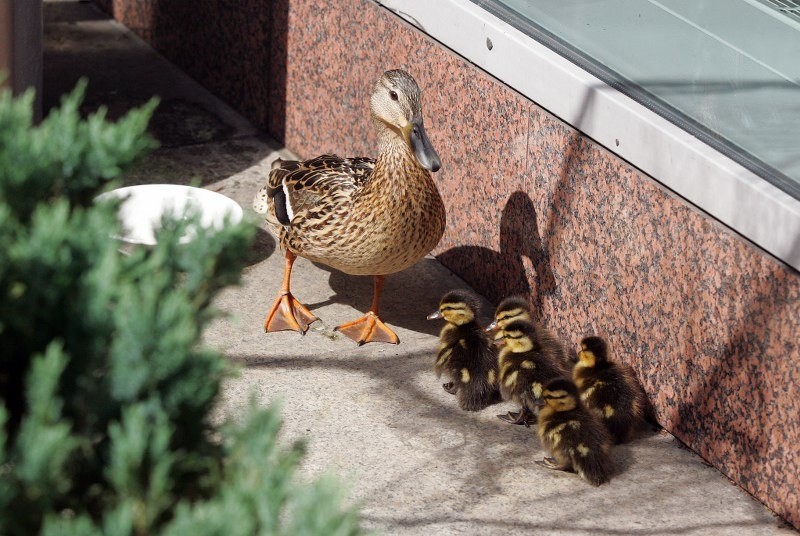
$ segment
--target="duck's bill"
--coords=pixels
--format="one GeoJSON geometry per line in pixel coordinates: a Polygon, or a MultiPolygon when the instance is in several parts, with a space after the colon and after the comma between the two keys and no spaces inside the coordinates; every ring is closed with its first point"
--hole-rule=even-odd
{"type": "Polygon", "coordinates": [[[488,333],[492,333],[496,331],[498,327],[498,324],[496,320],[493,320],[484,330],[488,333]]]}
{"type": "Polygon", "coordinates": [[[428,315],[427,318],[428,320],[432,320],[442,318],[442,316],[441,312],[437,310],[437,311],[434,312],[428,315]]]}
{"type": "Polygon", "coordinates": [[[409,135],[409,141],[419,164],[424,168],[430,171],[435,172],[441,168],[441,161],[437,153],[433,147],[426,133],[421,120],[415,120],[410,123],[409,135]]]}

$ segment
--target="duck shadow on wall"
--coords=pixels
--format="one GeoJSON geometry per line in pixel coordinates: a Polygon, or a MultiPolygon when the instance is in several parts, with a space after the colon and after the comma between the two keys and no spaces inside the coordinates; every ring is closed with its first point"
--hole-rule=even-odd
{"type": "Polygon", "coordinates": [[[556,288],[549,252],[538,225],[536,209],[530,197],[524,191],[516,191],[510,195],[502,211],[500,225],[500,250],[496,251],[488,247],[470,245],[458,246],[437,255],[437,259],[447,267],[460,274],[483,295],[495,302],[510,295],[519,294],[531,297],[534,314],[540,314],[544,297],[552,294],[556,288]],[[532,268],[533,284],[529,278],[529,271],[526,267],[526,257],[532,268]]]}
{"type": "MultiPolygon", "coordinates": [[[[464,277],[476,290],[493,302],[513,294],[521,294],[531,297],[535,315],[541,310],[544,297],[553,293],[556,287],[548,252],[538,227],[535,207],[526,192],[518,191],[510,195],[503,209],[500,224],[500,251],[480,246],[457,246],[437,255],[438,262],[464,277]],[[529,278],[525,258],[532,267],[533,283],[529,278]]],[[[429,258],[425,258],[407,270],[388,276],[381,298],[381,316],[387,323],[422,333],[437,334],[442,326],[438,323],[427,321],[426,315],[436,309],[441,295],[449,289],[466,286],[464,282],[429,258]]],[[[329,284],[334,293],[326,299],[314,301],[310,295],[306,304],[312,311],[333,303],[345,304],[360,312],[366,311],[371,304],[373,283],[372,277],[348,275],[321,264],[314,264],[329,273],[329,284]]]]}
{"type": "MultiPolygon", "coordinates": [[[[380,300],[380,318],[388,324],[421,333],[437,335],[442,327],[441,323],[427,320],[426,316],[437,308],[441,297],[450,287],[465,286],[463,282],[443,268],[434,259],[427,257],[422,259],[410,268],[386,277],[380,300]]],[[[373,277],[349,275],[322,264],[314,263],[316,267],[329,273],[328,283],[333,293],[326,299],[313,301],[320,296],[304,296],[306,306],[314,312],[320,308],[334,303],[346,305],[354,309],[352,317],[336,318],[323,317],[324,322],[334,325],[352,320],[365,313],[371,305],[373,293],[373,277]]]]}

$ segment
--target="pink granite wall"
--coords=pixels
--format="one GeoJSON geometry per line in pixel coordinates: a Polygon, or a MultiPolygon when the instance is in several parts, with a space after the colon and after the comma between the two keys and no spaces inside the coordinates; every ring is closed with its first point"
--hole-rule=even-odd
{"type": "Polygon", "coordinates": [[[116,16],[150,41],[165,54],[305,158],[327,151],[347,155],[374,155],[376,139],[368,118],[368,93],[377,76],[387,68],[406,68],[424,89],[425,124],[444,164],[436,176],[448,209],[448,231],[436,251],[437,258],[493,300],[519,290],[531,294],[545,321],[566,339],[575,342],[586,332],[607,334],[620,358],[634,366],[654,401],[662,424],[716,467],[792,523],[800,527],[800,380],[796,334],[800,331],[800,275],[669,192],[653,180],[369,0],[336,3],[310,0],[248,1],[235,12],[223,1],[189,3],[206,7],[192,13],[186,2],[99,0],[113,5],[116,16]]]}

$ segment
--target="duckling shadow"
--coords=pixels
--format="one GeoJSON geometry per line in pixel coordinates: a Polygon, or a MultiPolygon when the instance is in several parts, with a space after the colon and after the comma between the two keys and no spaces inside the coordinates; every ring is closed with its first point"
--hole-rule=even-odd
{"type": "Polygon", "coordinates": [[[280,369],[285,368],[330,371],[334,370],[338,374],[354,374],[365,375],[377,385],[391,385],[395,388],[376,391],[376,404],[390,408],[386,418],[406,446],[414,449],[437,450],[446,455],[470,458],[472,467],[459,485],[469,489],[500,490],[504,472],[519,470],[536,472],[538,468],[532,463],[531,452],[540,448],[534,427],[511,426],[501,422],[493,416],[509,409],[501,404],[494,404],[479,412],[467,412],[459,409],[456,399],[442,390],[442,381],[432,373],[433,355],[414,353],[399,357],[395,355],[371,359],[360,357],[353,359],[299,359],[294,355],[271,356],[243,355],[229,356],[233,361],[243,363],[249,369],[280,369]]]}
{"type": "Polygon", "coordinates": [[[634,450],[630,442],[620,444],[612,445],[610,454],[613,465],[613,471],[612,478],[625,474],[629,470],[634,466],[633,455],[634,450]]]}
{"type": "MultiPolygon", "coordinates": [[[[504,497],[508,492],[509,479],[527,481],[532,486],[543,486],[547,493],[528,495],[527,506],[534,509],[538,503],[572,505],[581,515],[619,498],[620,511],[638,515],[640,501],[650,502],[660,500],[666,487],[672,489],[677,481],[666,483],[659,479],[643,480],[635,501],[626,500],[630,485],[623,482],[639,482],[635,475],[620,479],[621,486],[615,483],[618,477],[644,464],[642,460],[665,459],[664,463],[675,464],[659,453],[674,446],[670,441],[641,442],[639,437],[632,442],[613,447],[612,458],[616,465],[611,484],[599,490],[581,481],[577,475],[545,469],[534,464],[543,454],[534,429],[503,424],[493,417],[502,406],[494,405],[476,413],[460,411],[453,398],[442,394],[440,382],[431,372],[429,357],[416,352],[399,355],[349,358],[341,358],[334,352],[322,359],[301,357],[290,352],[268,357],[261,355],[237,355],[229,357],[251,369],[272,370],[279,376],[282,369],[301,371],[305,386],[316,369],[322,378],[363,375],[369,385],[378,428],[386,426],[391,437],[402,441],[403,447],[393,446],[394,454],[422,451],[448,461],[445,475],[459,474],[448,483],[450,496],[458,498],[460,514],[442,514],[441,523],[469,522],[471,527],[538,527],[536,520],[520,519],[516,515],[478,516],[462,514],[486,505],[487,497],[504,497]]],[[[422,526],[437,523],[435,514],[426,508],[411,514],[393,514],[373,509],[374,520],[391,527],[422,526]]],[[[390,489],[396,498],[398,483],[414,482],[419,477],[419,464],[396,462],[391,480],[382,487],[370,487],[370,493],[380,496],[390,489]]],[[[598,527],[593,533],[622,534],[648,534],[663,533],[644,528],[640,531],[617,530],[598,527]]],[[[695,527],[682,519],[670,524],[670,533],[693,533],[695,527]]],[[[678,486],[702,486],[702,479],[691,477],[692,471],[682,471],[687,483],[678,480],[678,486]]],[[[573,525],[561,519],[564,533],[583,533],[585,526],[573,525]]],[[[331,397],[325,407],[336,407],[340,391],[329,391],[331,397]]],[[[297,407],[294,414],[308,418],[306,407],[297,407]]],[[[709,523],[698,528],[723,526],[709,523]]],[[[548,531],[556,525],[549,518],[548,531]]],[[[763,521],[752,521],[753,525],[763,525],[763,521]]]]}
{"type": "Polygon", "coordinates": [[[536,209],[530,197],[524,191],[516,191],[510,195],[503,209],[500,224],[500,251],[480,246],[457,246],[437,255],[437,259],[455,272],[463,275],[466,281],[491,300],[496,301],[504,297],[515,294],[531,295],[534,315],[540,314],[544,297],[553,293],[556,287],[549,254],[538,225],[536,209]],[[533,266],[533,286],[531,283],[525,263],[526,257],[533,266]]]}

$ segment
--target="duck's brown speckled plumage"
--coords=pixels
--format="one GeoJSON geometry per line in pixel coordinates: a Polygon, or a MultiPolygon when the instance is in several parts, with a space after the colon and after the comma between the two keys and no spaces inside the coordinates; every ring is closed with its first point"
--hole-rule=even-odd
{"type": "Polygon", "coordinates": [[[266,224],[280,240],[282,245],[298,255],[354,275],[384,275],[394,273],[409,267],[434,248],[443,234],[446,220],[444,205],[429,171],[419,166],[410,147],[401,137],[383,135],[378,160],[366,158],[344,158],[334,155],[323,155],[307,161],[277,161],[270,174],[267,183],[258,193],[254,206],[258,212],[266,212],[266,224]],[[289,225],[281,225],[275,213],[274,192],[284,188],[294,214],[289,225]]]}
{"type": "Polygon", "coordinates": [[[291,267],[297,255],[353,275],[372,275],[376,279],[372,306],[364,317],[335,328],[361,344],[372,341],[397,343],[400,339],[378,319],[378,304],[384,276],[406,269],[432,250],[441,238],[445,228],[445,207],[430,174],[440,168],[441,163],[425,132],[422,117],[420,88],[409,74],[399,69],[384,72],[377,82],[370,99],[371,117],[378,133],[379,155],[376,160],[325,155],[304,161],[276,161],[265,184],[256,195],[253,205],[256,211],[265,214],[266,223],[286,251],[286,266],[279,296],[268,313],[264,326],[267,331],[294,329],[304,333],[316,317],[292,295],[290,288],[291,267]]]}

